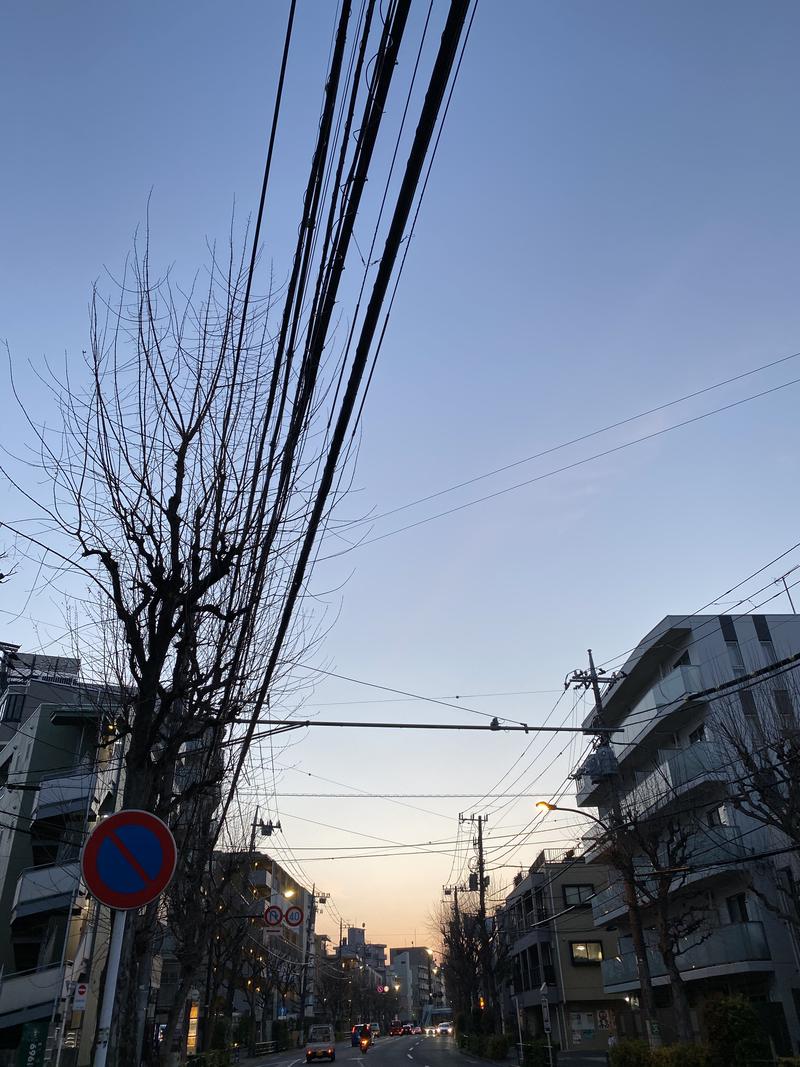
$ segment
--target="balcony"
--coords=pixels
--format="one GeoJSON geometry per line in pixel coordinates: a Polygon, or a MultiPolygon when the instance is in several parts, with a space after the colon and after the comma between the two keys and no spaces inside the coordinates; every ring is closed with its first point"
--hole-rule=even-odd
{"type": "Polygon", "coordinates": [[[0,975],[0,1028],[19,1025],[27,1021],[49,1018],[52,1014],[54,1001],[61,996],[63,973],[61,963],[39,969],[0,975]]]}
{"type": "MultiPolygon", "coordinates": [[[[638,746],[644,742],[656,727],[660,729],[673,714],[680,710],[688,699],[703,687],[700,666],[686,665],[675,668],[649,690],[624,716],[616,725],[618,731],[613,736],[618,761],[621,765],[638,746]]],[[[579,806],[595,806],[604,783],[597,783],[585,776],[578,779],[577,798],[579,806]]]]}
{"type": "MultiPolygon", "coordinates": [[[[682,978],[687,981],[736,973],[771,970],[773,966],[762,922],[746,922],[724,926],[714,930],[706,940],[698,944],[691,944],[677,959],[682,978]]],[[[602,961],[603,990],[608,993],[618,993],[638,988],[639,984],[635,954],[626,953],[619,957],[602,961]]],[[[669,981],[662,956],[655,949],[647,949],[653,985],[667,985],[669,981]]]]}
{"type": "Polygon", "coordinates": [[[662,807],[672,800],[703,788],[726,783],[727,779],[724,769],[725,757],[718,746],[709,742],[699,742],[683,750],[677,751],[641,780],[637,786],[622,798],[622,807],[643,814],[662,807]]]}
{"type": "Polygon", "coordinates": [[[44,912],[65,910],[70,907],[74,893],[79,881],[79,862],[73,862],[24,869],[18,880],[12,906],[11,921],[14,922],[24,917],[44,912]]]}
{"type": "Polygon", "coordinates": [[[92,772],[49,779],[42,781],[33,805],[32,820],[43,819],[51,819],[86,812],[93,785],[94,776],[92,772]]]}
{"type": "MultiPolygon", "coordinates": [[[[713,877],[726,875],[736,866],[728,862],[733,860],[747,862],[748,850],[742,846],[740,830],[733,826],[716,826],[696,835],[686,848],[685,865],[692,869],[686,875],[676,874],[671,888],[672,892],[677,892],[684,887],[713,877]],[[714,866],[723,862],[726,866],[714,866]]],[[[595,895],[591,903],[594,924],[598,926],[615,920],[627,912],[621,880],[614,880],[604,889],[595,895]]],[[[648,879],[651,867],[641,867],[637,863],[637,876],[644,880],[648,879]]],[[[644,895],[640,891],[639,896],[641,905],[647,906],[644,895]]],[[[645,881],[645,890],[649,887],[645,881]]]]}

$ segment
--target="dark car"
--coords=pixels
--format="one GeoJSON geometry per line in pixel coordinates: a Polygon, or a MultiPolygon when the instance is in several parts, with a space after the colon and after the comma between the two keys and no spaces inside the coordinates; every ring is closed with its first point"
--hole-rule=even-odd
{"type": "Polygon", "coordinates": [[[390,1030],[390,1036],[400,1036],[404,1033],[402,1025],[398,1022],[399,1023],[392,1023],[390,1030]]]}
{"type": "Polygon", "coordinates": [[[403,1035],[412,1035],[413,1031],[413,1024],[409,1023],[402,1024],[401,1033],[403,1035]]]}

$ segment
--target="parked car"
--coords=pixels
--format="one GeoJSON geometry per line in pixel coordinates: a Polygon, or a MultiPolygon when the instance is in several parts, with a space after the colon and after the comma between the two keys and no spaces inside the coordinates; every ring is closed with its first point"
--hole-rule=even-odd
{"type": "Polygon", "coordinates": [[[439,1035],[452,1036],[453,1032],[453,1025],[451,1021],[443,1021],[438,1024],[438,1031],[439,1035]]]}
{"type": "Polygon", "coordinates": [[[315,1024],[310,1028],[306,1045],[306,1062],[310,1063],[317,1059],[328,1059],[335,1062],[335,1036],[333,1027],[328,1024],[315,1024]]]}

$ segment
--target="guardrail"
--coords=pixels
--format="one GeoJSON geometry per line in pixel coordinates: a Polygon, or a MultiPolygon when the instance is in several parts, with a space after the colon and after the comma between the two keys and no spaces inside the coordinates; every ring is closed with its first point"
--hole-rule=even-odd
{"type": "Polygon", "coordinates": [[[278,1052],[278,1042],[273,1040],[274,1041],[267,1041],[257,1042],[254,1047],[254,1055],[263,1055],[278,1052]]]}

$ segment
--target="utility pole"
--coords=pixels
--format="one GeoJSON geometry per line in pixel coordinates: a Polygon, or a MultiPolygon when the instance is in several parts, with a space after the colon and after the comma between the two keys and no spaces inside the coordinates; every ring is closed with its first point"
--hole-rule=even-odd
{"type": "Polygon", "coordinates": [[[596,761],[598,772],[608,783],[610,795],[610,826],[612,841],[612,863],[621,877],[634,950],[641,993],[641,1006],[648,1042],[653,1049],[662,1045],[656,1013],[654,993],[640,906],[637,894],[634,859],[625,836],[625,820],[622,815],[618,781],[618,763],[610,746],[608,733],[604,728],[603,707],[600,685],[613,683],[620,678],[620,674],[598,675],[590,648],[588,652],[589,670],[575,670],[565,683],[565,688],[573,686],[592,690],[595,702],[593,725],[599,728],[599,743],[592,758],[596,761]]]}
{"type": "Polygon", "coordinates": [[[460,813],[459,822],[471,822],[477,824],[477,835],[475,842],[477,848],[479,908],[478,913],[484,992],[493,1009],[497,1003],[495,976],[491,956],[491,945],[486,923],[486,890],[488,883],[488,879],[485,874],[485,861],[483,843],[483,829],[488,820],[488,815],[473,815],[467,818],[460,813]]]}
{"type": "MultiPolygon", "coordinates": [[[[314,941],[315,918],[317,897],[314,883],[311,892],[311,897],[308,912],[306,931],[306,939],[303,968],[301,978],[301,995],[299,1013],[299,1028],[298,1047],[302,1047],[304,1040],[304,1031],[309,982],[309,976],[311,961],[311,952],[314,941]]],[[[340,958],[341,956],[341,920],[340,922],[340,958]]],[[[326,895],[321,894],[324,900],[326,895]]]]}

